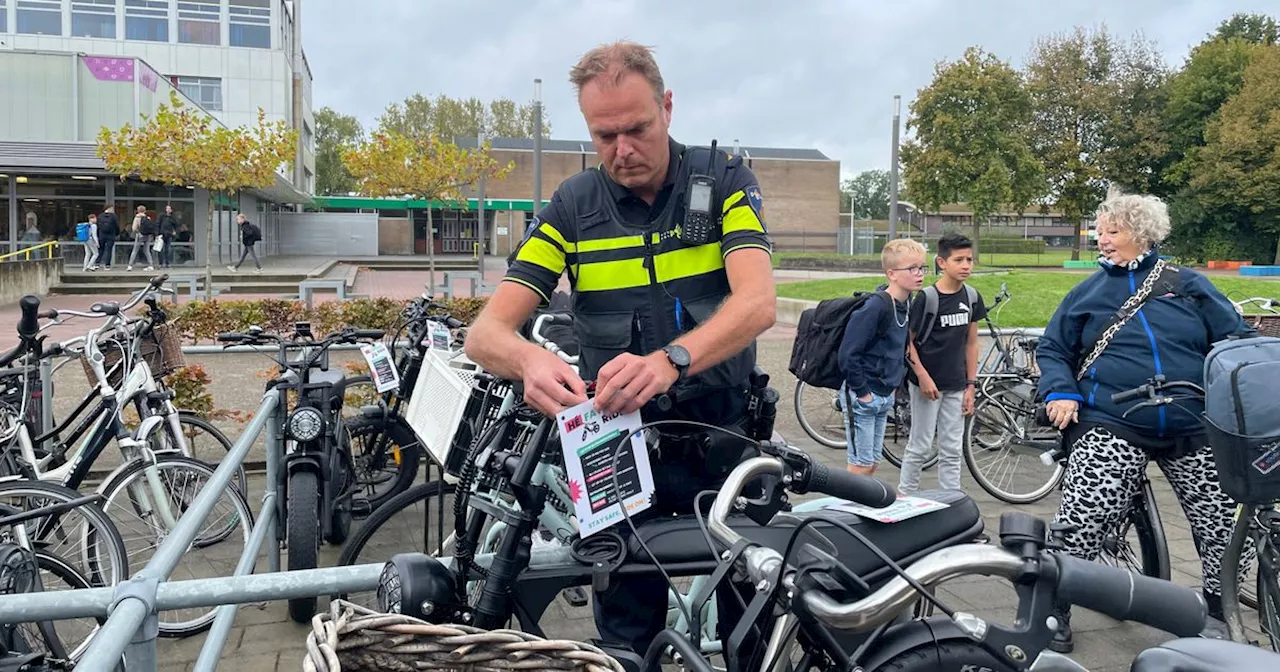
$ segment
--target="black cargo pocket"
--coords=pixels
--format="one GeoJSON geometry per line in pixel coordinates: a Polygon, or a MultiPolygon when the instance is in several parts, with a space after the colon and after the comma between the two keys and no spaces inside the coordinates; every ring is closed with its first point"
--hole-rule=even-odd
{"type": "MultiPolygon", "coordinates": [[[[698,388],[691,391],[740,387],[746,384],[755,362],[755,347],[754,342],[747,348],[716,366],[699,374],[685,386],[689,388],[698,388]]],[[[723,297],[712,296],[699,299],[694,299],[683,303],[686,312],[692,319],[692,324],[683,325],[686,332],[710,320],[723,302],[723,297]]]]}
{"type": "Polygon", "coordinates": [[[628,351],[631,344],[634,314],[630,311],[603,313],[585,313],[580,311],[576,314],[575,323],[581,356],[580,363],[580,371],[584,380],[594,380],[600,367],[621,353],[628,351]]]}

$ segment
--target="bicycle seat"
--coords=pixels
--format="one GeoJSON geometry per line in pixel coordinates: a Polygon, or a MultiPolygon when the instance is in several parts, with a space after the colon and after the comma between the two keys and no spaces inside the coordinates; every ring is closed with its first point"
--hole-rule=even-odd
{"type": "Polygon", "coordinates": [[[1195,638],[1181,638],[1143,651],[1134,660],[1130,668],[1131,672],[1207,672],[1280,670],[1280,655],[1257,647],[1224,640],[1195,638]]]}
{"type": "MultiPolygon", "coordinates": [[[[946,508],[895,523],[882,523],[864,518],[852,513],[830,508],[811,512],[778,514],[768,526],[759,526],[744,516],[731,517],[729,526],[744,537],[783,553],[795,528],[804,518],[815,515],[830,516],[858,530],[890,557],[899,562],[907,562],[938,549],[970,541],[983,531],[983,522],[976,503],[961,491],[947,490],[918,491],[915,496],[948,504],[946,508]]],[[[647,521],[638,526],[638,531],[660,564],[715,562],[713,556],[695,518],[688,515],[647,521]]],[[[802,531],[800,540],[827,546],[808,532],[815,529],[836,545],[836,555],[851,570],[869,582],[887,579],[891,570],[859,541],[830,523],[818,521],[802,531]]],[[[647,565],[652,562],[633,536],[628,543],[628,562],[647,565]]]]}

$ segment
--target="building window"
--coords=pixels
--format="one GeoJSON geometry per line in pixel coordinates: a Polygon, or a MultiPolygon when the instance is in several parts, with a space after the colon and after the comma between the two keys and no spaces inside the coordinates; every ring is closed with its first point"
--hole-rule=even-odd
{"type": "MultiPolygon", "coordinates": [[[[8,32],[7,19],[7,4],[6,0],[0,0],[0,33],[8,32]]],[[[4,210],[5,215],[0,216],[0,221],[4,221],[7,216],[7,210],[4,210]]],[[[0,181],[7,185],[7,178],[0,178],[0,181]]]]}
{"type": "Polygon", "coordinates": [[[193,0],[177,2],[178,22],[178,39],[179,43],[214,45],[221,45],[220,6],[219,0],[193,0]]]}
{"type": "Polygon", "coordinates": [[[126,26],[126,40],[165,42],[169,42],[169,2],[165,0],[126,0],[125,10],[126,26]]]}
{"type": "Polygon", "coordinates": [[[116,29],[115,0],[72,0],[72,37],[91,37],[112,39],[116,38],[116,29]]]}
{"type": "Polygon", "coordinates": [[[27,34],[62,35],[61,0],[17,0],[16,28],[18,33],[27,34]]]}
{"type": "Polygon", "coordinates": [[[209,111],[223,111],[223,106],[221,80],[217,78],[182,76],[172,76],[171,81],[182,93],[209,111]]]}
{"type": "Polygon", "coordinates": [[[270,0],[229,0],[230,45],[235,46],[271,49],[270,25],[270,0]]]}

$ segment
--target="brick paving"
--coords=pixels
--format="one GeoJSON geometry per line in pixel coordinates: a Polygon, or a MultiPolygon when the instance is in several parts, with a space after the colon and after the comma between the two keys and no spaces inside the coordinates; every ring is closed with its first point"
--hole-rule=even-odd
{"type": "MultiPolygon", "coordinates": [[[[289,622],[283,602],[242,605],[221,658],[225,669],[233,666],[239,672],[262,672],[300,669],[308,627],[289,622]]],[[[1168,635],[1137,624],[1119,623],[1095,613],[1078,610],[1073,620],[1077,645],[1072,658],[1094,672],[1119,672],[1126,669],[1138,651],[1169,639],[1168,635]]],[[[795,327],[778,324],[759,340],[759,361],[773,376],[773,385],[783,394],[778,416],[778,430],[789,440],[832,467],[843,466],[843,450],[823,447],[810,440],[797,425],[791,400],[795,382],[786,369],[795,327]]],[[[981,577],[971,577],[942,584],[938,594],[952,608],[971,612],[995,622],[1012,622],[1016,597],[1005,581],[981,577]]],[[[1186,586],[1200,585],[1199,565],[1188,524],[1158,469],[1151,471],[1173,561],[1173,580],[1186,586]]],[[[211,355],[203,360],[214,378],[216,405],[231,410],[253,410],[257,396],[244,394],[246,382],[256,390],[261,381],[249,382],[253,372],[245,373],[244,355],[211,355]]],[[[356,292],[403,299],[419,295],[425,284],[425,272],[361,270],[356,283],[356,292]]],[[[550,636],[582,639],[595,636],[590,607],[575,608],[558,599],[547,612],[542,623],[550,636]]],[[[979,505],[989,534],[996,533],[1000,514],[1011,509],[1049,518],[1057,505],[1057,494],[1031,505],[1011,506],[991,498],[973,482],[966,469],[963,486],[979,505]]],[[[161,640],[159,647],[160,670],[171,672],[190,670],[205,639],[202,635],[181,640],[161,640]]],[[[48,301],[49,305],[72,308],[85,307],[105,297],[55,296],[48,301]]],[[[60,381],[58,404],[75,404],[83,382],[65,388],[60,381]]],[[[85,327],[73,323],[51,331],[54,340],[82,334],[85,327]]],[[[16,305],[0,307],[0,324],[16,324],[16,305]]],[[[260,506],[261,477],[250,478],[253,508],[260,506]]],[[[897,470],[885,462],[878,475],[891,483],[897,483],[897,470]]],[[[341,549],[326,546],[321,555],[322,564],[332,565],[341,549]]],[[[485,280],[500,278],[500,266],[494,264],[485,280]]],[[[928,488],[936,477],[932,470],[925,474],[923,486],[928,488]]],[[[222,427],[233,438],[238,430],[233,424],[222,427]]],[[[84,381],[82,375],[70,371],[68,380],[84,381]]],[[[13,341],[0,339],[0,347],[10,347],[13,341]]],[[[1245,610],[1249,620],[1256,623],[1251,611],[1245,610]]],[[[464,293],[468,290],[460,285],[454,290],[464,293]]],[[[265,562],[260,561],[259,571],[265,571],[265,562]]]]}

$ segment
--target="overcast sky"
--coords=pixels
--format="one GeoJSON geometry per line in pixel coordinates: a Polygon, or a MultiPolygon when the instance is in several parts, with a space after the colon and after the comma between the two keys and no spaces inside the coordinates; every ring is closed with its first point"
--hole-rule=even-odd
{"type": "Polygon", "coordinates": [[[566,74],[581,53],[599,43],[627,37],[652,46],[674,99],[672,136],[685,143],[731,145],[736,137],[743,145],[816,148],[841,162],[844,175],[890,165],[893,94],[903,96],[903,133],[909,103],[931,80],[936,61],[957,59],[968,45],[981,45],[1019,68],[1037,36],[1105,22],[1112,33],[1127,36],[1139,31],[1156,42],[1169,65],[1181,65],[1188,49],[1234,12],[1280,12],[1280,0],[889,0],[736,0],[305,0],[303,11],[304,45],[313,74],[313,103],[357,116],[368,128],[387,105],[417,91],[429,96],[532,99],[534,77],[543,79],[542,94],[556,139],[589,139],[566,74]]]}

